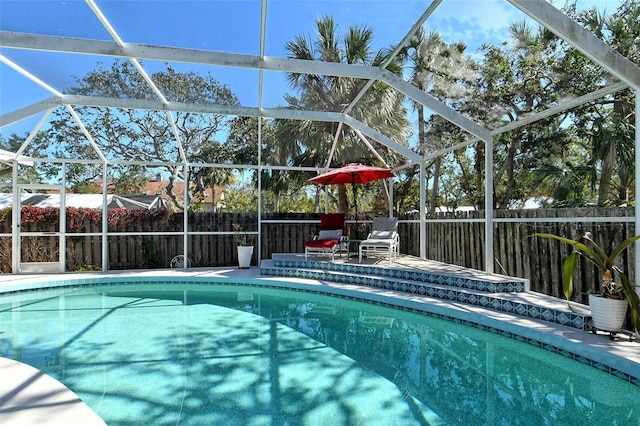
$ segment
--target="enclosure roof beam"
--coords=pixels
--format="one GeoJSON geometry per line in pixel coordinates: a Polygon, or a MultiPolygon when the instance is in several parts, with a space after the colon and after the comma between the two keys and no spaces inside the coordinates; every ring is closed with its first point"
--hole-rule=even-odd
{"type": "Polygon", "coordinates": [[[340,122],[343,117],[343,113],[291,109],[285,108],[266,108],[248,107],[213,104],[196,104],[170,101],[166,104],[157,100],[101,97],[78,95],[63,95],[59,104],[67,104],[100,107],[131,109],[140,109],[158,111],[187,112],[192,113],[233,115],[237,116],[260,117],[307,120],[313,120],[327,122],[340,122]]]}
{"type": "Polygon", "coordinates": [[[154,60],[171,61],[260,69],[295,73],[328,75],[332,76],[379,80],[383,81],[432,111],[466,131],[483,140],[490,140],[490,135],[486,129],[462,115],[434,97],[422,91],[410,83],[386,70],[358,65],[329,62],[270,57],[260,58],[259,56],[187,49],[130,44],[121,47],[112,42],[108,42],[8,32],[0,32],[0,46],[8,48],[31,49],[83,54],[130,57],[154,60]]]}
{"type": "Polygon", "coordinates": [[[32,158],[1,149],[0,150],[0,163],[7,165],[11,165],[15,161],[22,165],[32,166],[34,165],[34,161],[32,158]]]}
{"type": "Polygon", "coordinates": [[[69,105],[132,109],[142,109],[163,111],[221,114],[242,116],[323,121],[324,122],[341,122],[345,116],[341,113],[331,112],[296,110],[284,108],[262,108],[207,104],[196,104],[176,102],[169,102],[165,104],[160,101],[154,100],[115,98],[75,95],[63,95],[59,97],[52,97],[6,114],[0,116],[0,127],[6,126],[46,111],[56,106],[69,105]]]}
{"type": "Polygon", "coordinates": [[[328,169],[330,167],[337,145],[339,138],[339,136],[342,130],[343,124],[343,122],[340,122],[334,134],[334,138],[333,141],[328,157],[326,164],[326,168],[328,169]]]}
{"type": "Polygon", "coordinates": [[[106,158],[103,154],[99,147],[86,127],[81,119],[77,114],[71,105],[66,105],[67,109],[76,122],[80,129],[87,139],[92,147],[103,163],[106,163],[106,158]]]}
{"type": "Polygon", "coordinates": [[[501,134],[554,115],[598,99],[610,94],[615,93],[628,87],[628,84],[621,82],[617,82],[595,91],[549,108],[513,122],[511,122],[504,126],[498,128],[491,131],[491,135],[496,135],[501,134]]]}
{"type": "Polygon", "coordinates": [[[0,47],[28,50],[38,50],[54,52],[143,59],[161,61],[213,65],[309,74],[316,74],[367,79],[381,79],[379,68],[351,64],[284,58],[270,57],[224,52],[146,45],[130,43],[120,46],[114,42],[95,40],[0,31],[0,47]]]}
{"type": "MultiPolygon", "coordinates": [[[[260,37],[259,57],[264,60],[265,53],[266,35],[267,13],[267,0],[262,0],[261,7],[261,14],[260,37]]],[[[259,70],[258,93],[258,102],[257,104],[260,109],[263,105],[264,87],[264,69],[259,70]]]]}
{"type": "MultiPolygon", "coordinates": [[[[421,160],[419,155],[415,152],[347,115],[341,113],[316,111],[296,110],[284,108],[257,108],[207,104],[198,104],[171,102],[165,104],[160,101],[135,99],[98,97],[75,95],[63,95],[59,101],[59,105],[81,105],[85,106],[164,111],[220,114],[300,120],[309,120],[327,122],[343,122],[367,135],[393,150],[416,162],[421,160]]],[[[52,104],[48,103],[49,109],[52,104]]]]}
{"type": "MultiPolygon", "coordinates": [[[[513,130],[573,108],[595,100],[610,94],[615,93],[628,87],[627,83],[621,82],[617,82],[585,95],[573,99],[524,118],[507,124],[496,129],[490,131],[491,135],[495,136],[513,130]]],[[[465,147],[477,142],[479,138],[475,137],[459,143],[455,145],[438,150],[425,156],[425,161],[465,147]]]]}
{"type": "Polygon", "coordinates": [[[375,149],[370,143],[365,136],[358,129],[354,129],[355,132],[373,155],[385,166],[383,167],[389,168],[389,166],[387,163],[375,149]]]}
{"type": "Polygon", "coordinates": [[[207,104],[197,104],[173,102],[166,104],[159,101],[135,99],[98,97],[75,95],[64,95],[61,100],[65,104],[82,105],[86,106],[152,110],[161,111],[224,114],[258,117],[329,122],[343,122],[367,135],[400,154],[413,161],[420,161],[420,157],[417,153],[355,119],[345,114],[332,112],[297,110],[285,108],[260,108],[207,104]]]}
{"type": "Polygon", "coordinates": [[[442,2],[442,0],[433,0],[422,15],[420,17],[413,25],[400,42],[394,49],[390,54],[388,59],[381,65],[381,68],[386,68],[391,62],[400,52],[410,40],[411,38],[433,13],[442,2]]]}
{"type": "MultiPolygon", "coordinates": [[[[387,67],[400,52],[408,42],[416,31],[417,31],[440,4],[443,0],[434,0],[412,27],[389,55],[389,57],[380,65],[380,69],[386,69],[387,67]]],[[[374,84],[375,80],[369,80],[367,83],[351,102],[344,111],[345,113],[349,113],[355,106],[358,102],[371,87],[374,84]]]]}
{"type": "Polygon", "coordinates": [[[30,80],[51,93],[56,96],[62,95],[61,93],[28,71],[4,56],[0,54],[0,62],[1,62],[13,69],[17,72],[30,80]]]}
{"type": "Polygon", "coordinates": [[[31,142],[35,137],[37,133],[46,122],[52,112],[53,112],[54,108],[50,108],[45,114],[43,114],[33,130],[29,134],[20,147],[16,153],[17,156],[21,155],[26,149],[31,142]]]}
{"type": "Polygon", "coordinates": [[[62,104],[61,97],[54,97],[56,96],[40,101],[19,109],[7,113],[0,116],[0,128],[4,127],[28,118],[44,112],[51,109],[51,108],[62,104]]]}
{"type": "Polygon", "coordinates": [[[476,137],[471,138],[466,140],[452,146],[446,147],[435,151],[428,154],[424,156],[425,162],[433,158],[435,158],[466,147],[479,141],[480,139],[476,137]]]}
{"type": "Polygon", "coordinates": [[[407,147],[402,145],[356,119],[345,114],[344,123],[356,130],[358,130],[364,134],[402,155],[406,158],[416,162],[421,162],[422,160],[420,155],[407,147]]]}
{"type": "MultiPolygon", "coordinates": [[[[122,47],[126,46],[124,42],[103,13],[94,0],[84,0],[96,16],[100,22],[117,44],[118,46],[122,47]]],[[[164,95],[152,80],[139,61],[135,58],[129,58],[130,61],[153,91],[165,104],[167,101],[164,95]]]]}
{"type": "Polygon", "coordinates": [[[624,56],[616,51],[595,35],[581,26],[545,0],[507,0],[512,4],[526,14],[569,43],[586,56],[600,65],[615,76],[640,91],[640,68],[624,56]]]}

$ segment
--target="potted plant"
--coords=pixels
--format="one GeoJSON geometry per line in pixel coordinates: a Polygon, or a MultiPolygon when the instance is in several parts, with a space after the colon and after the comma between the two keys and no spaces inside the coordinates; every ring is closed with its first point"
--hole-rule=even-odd
{"type": "Polygon", "coordinates": [[[621,330],[628,305],[630,309],[632,322],[636,330],[640,330],[640,299],[636,291],[636,287],[616,264],[618,257],[637,240],[640,239],[640,235],[628,238],[617,246],[613,247],[613,238],[609,238],[606,249],[598,245],[590,232],[585,232],[573,240],[552,234],[540,233],[532,234],[532,236],[554,239],[569,244],[574,248],[574,252],[567,257],[563,264],[563,289],[565,297],[569,300],[573,293],[573,276],[577,261],[581,257],[597,266],[601,274],[599,294],[590,294],[589,299],[594,327],[601,330],[615,332],[621,330]],[[617,276],[620,282],[615,282],[617,276]]]}
{"type": "Polygon", "coordinates": [[[237,247],[238,261],[240,269],[247,269],[250,267],[253,251],[253,237],[243,230],[241,224],[234,224],[232,225],[235,232],[235,239],[237,247]]]}

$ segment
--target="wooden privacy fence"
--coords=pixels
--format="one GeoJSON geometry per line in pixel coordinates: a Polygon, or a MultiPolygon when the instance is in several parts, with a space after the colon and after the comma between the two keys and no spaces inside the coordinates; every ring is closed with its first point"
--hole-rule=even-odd
{"type": "MultiPolygon", "coordinates": [[[[572,247],[559,241],[530,236],[535,233],[551,233],[573,239],[585,232],[591,232],[598,243],[603,246],[612,235],[614,247],[635,234],[634,208],[620,208],[537,209],[496,211],[494,215],[494,271],[499,274],[530,279],[532,290],[562,298],[562,265],[564,260],[572,251],[572,247]],[[611,217],[612,221],[600,222],[596,217],[611,217]],[[547,221],[543,218],[555,218],[547,221]]],[[[427,223],[426,258],[480,270],[484,270],[485,222],[468,222],[484,218],[484,212],[462,212],[438,214],[427,223]]],[[[574,276],[574,300],[587,303],[588,293],[597,291],[599,284],[599,273],[592,264],[581,260],[574,276]]],[[[633,282],[635,278],[634,263],[634,247],[624,252],[619,261],[619,265],[633,282]]],[[[400,223],[400,237],[419,235],[419,225],[416,223],[400,223]]],[[[401,253],[419,254],[419,249],[416,241],[409,247],[401,245],[401,253]]]]}
{"type": "MultiPolygon", "coordinates": [[[[595,217],[633,217],[634,208],[585,208],[581,209],[549,209],[496,211],[494,227],[494,272],[529,279],[533,290],[558,297],[562,296],[561,272],[563,259],[570,253],[570,247],[557,241],[530,237],[535,232],[545,232],[573,238],[586,231],[592,232],[598,241],[605,241],[609,233],[615,232],[615,244],[635,234],[634,222],[601,222],[588,219],[595,217]],[[557,218],[561,222],[545,221],[545,217],[557,218]],[[579,217],[579,222],[564,218],[579,217]]],[[[109,218],[108,255],[110,269],[167,268],[174,256],[184,253],[184,217],[182,213],[139,215],[124,220],[109,218]],[[123,231],[134,235],[119,235],[123,231]]],[[[426,258],[484,271],[484,212],[439,213],[427,219],[426,258]]],[[[233,223],[237,225],[255,237],[258,222],[256,214],[202,213],[188,213],[188,254],[193,267],[232,266],[238,264],[233,223]]],[[[269,260],[273,253],[304,253],[303,243],[318,232],[319,214],[283,213],[262,215],[260,258],[269,260]]],[[[71,216],[67,213],[67,270],[101,269],[102,256],[101,221],[87,215],[71,216]]],[[[401,254],[419,255],[419,224],[416,217],[400,217],[401,254]]],[[[586,303],[586,293],[594,291],[598,284],[597,273],[590,264],[582,262],[575,276],[575,299],[586,303]]],[[[2,272],[11,272],[11,214],[2,214],[0,220],[0,251],[0,268],[2,272]]],[[[23,259],[46,261],[56,260],[57,253],[36,237],[22,237],[23,259]]],[[[23,224],[22,231],[53,231],[59,226],[53,218],[47,222],[23,224]]],[[[629,249],[620,259],[620,264],[634,280],[634,251],[629,249]]],[[[361,217],[358,235],[366,236],[370,227],[370,220],[361,217]]],[[[349,232],[355,236],[356,230],[351,219],[349,232]]],[[[251,264],[258,264],[255,252],[251,264]]]]}

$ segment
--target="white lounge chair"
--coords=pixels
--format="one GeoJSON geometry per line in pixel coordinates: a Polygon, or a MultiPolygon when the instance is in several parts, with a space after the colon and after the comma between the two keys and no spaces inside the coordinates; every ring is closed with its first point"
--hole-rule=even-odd
{"type": "Polygon", "coordinates": [[[359,262],[362,262],[363,255],[370,257],[387,257],[390,263],[397,258],[399,251],[399,235],[397,231],[398,225],[398,218],[373,218],[372,231],[367,238],[361,242],[359,248],[359,262]]]}

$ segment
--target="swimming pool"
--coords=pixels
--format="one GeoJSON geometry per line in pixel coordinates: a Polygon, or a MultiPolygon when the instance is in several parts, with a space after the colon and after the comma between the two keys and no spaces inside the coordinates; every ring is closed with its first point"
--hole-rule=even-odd
{"type": "Polygon", "coordinates": [[[0,296],[0,355],[35,366],[64,383],[110,424],[240,424],[244,425],[331,424],[638,424],[640,389],[603,372],[542,349],[477,329],[414,313],[322,295],[257,287],[202,284],[131,284],[69,288],[0,296]]]}

